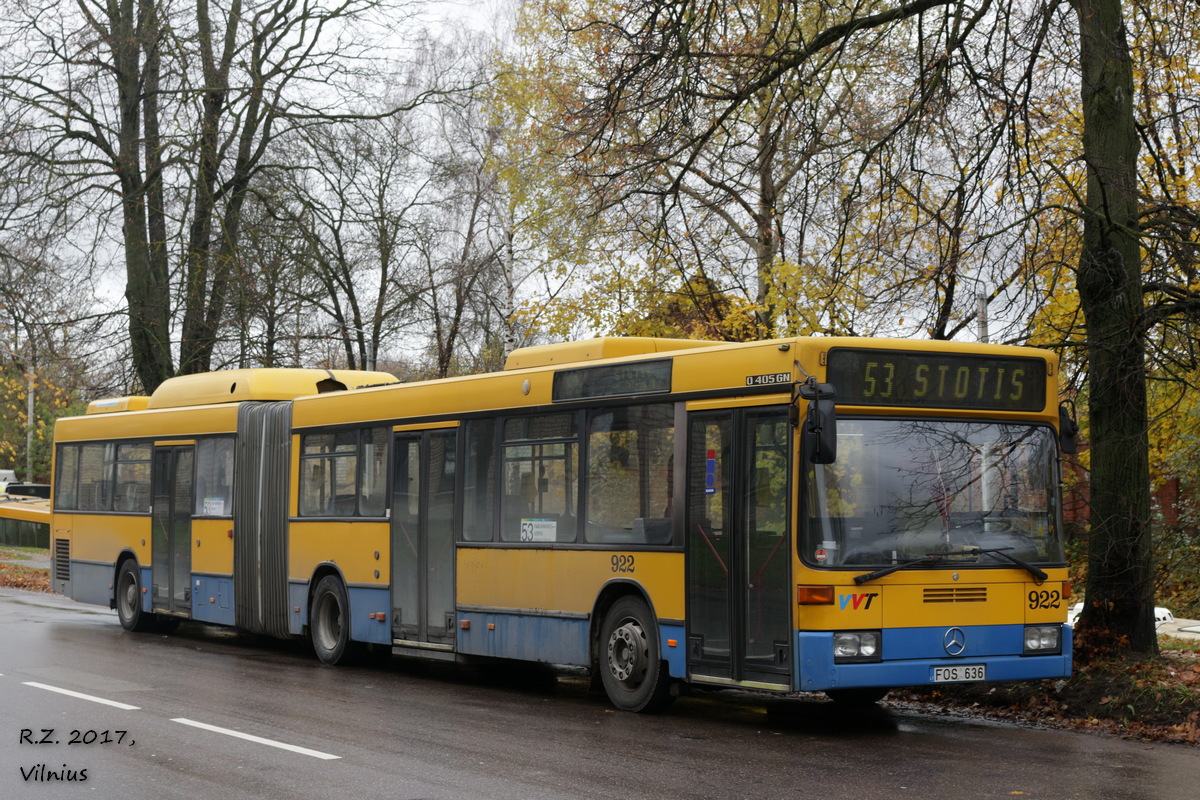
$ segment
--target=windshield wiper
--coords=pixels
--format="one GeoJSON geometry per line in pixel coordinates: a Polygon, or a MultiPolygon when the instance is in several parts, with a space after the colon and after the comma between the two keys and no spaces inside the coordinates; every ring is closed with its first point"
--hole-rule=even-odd
{"type": "Polygon", "coordinates": [[[860,575],[854,577],[854,582],[858,585],[868,582],[902,570],[921,565],[932,565],[938,563],[941,557],[949,554],[928,554],[923,558],[897,563],[872,572],[860,575]]]}
{"type": "Polygon", "coordinates": [[[1037,567],[1007,552],[1011,547],[1006,548],[974,549],[974,554],[978,555],[989,554],[993,553],[999,555],[1013,564],[1027,571],[1040,583],[1044,581],[1048,578],[1048,574],[1037,567]]]}
{"type": "Polygon", "coordinates": [[[922,565],[935,565],[945,559],[967,556],[979,556],[985,554],[995,553],[1017,566],[1026,570],[1039,582],[1045,581],[1048,577],[1047,573],[1017,557],[1005,552],[1013,548],[971,548],[952,552],[930,553],[923,558],[897,563],[872,572],[856,576],[853,580],[857,586],[899,571],[922,565]]]}

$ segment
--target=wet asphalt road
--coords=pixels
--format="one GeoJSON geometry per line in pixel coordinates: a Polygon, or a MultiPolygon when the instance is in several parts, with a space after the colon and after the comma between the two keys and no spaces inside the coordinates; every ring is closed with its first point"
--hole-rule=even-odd
{"type": "Polygon", "coordinates": [[[111,612],[55,597],[0,588],[0,798],[272,798],[346,798],[523,800],[569,798],[773,798],[1038,798],[1104,800],[1195,800],[1200,779],[1200,748],[1142,743],[1083,734],[925,715],[881,707],[852,715],[822,700],[725,693],[682,698],[663,716],[647,717],[616,712],[577,675],[554,675],[528,666],[483,669],[389,661],[381,666],[334,669],[319,665],[302,645],[235,634],[216,628],[188,624],[170,636],[125,633],[111,612]]]}

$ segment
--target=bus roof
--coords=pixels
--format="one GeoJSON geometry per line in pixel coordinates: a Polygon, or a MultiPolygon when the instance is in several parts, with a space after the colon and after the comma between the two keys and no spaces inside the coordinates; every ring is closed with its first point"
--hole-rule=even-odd
{"type": "Polygon", "coordinates": [[[39,523],[50,523],[50,501],[46,498],[0,494],[0,519],[11,519],[39,523]]]}

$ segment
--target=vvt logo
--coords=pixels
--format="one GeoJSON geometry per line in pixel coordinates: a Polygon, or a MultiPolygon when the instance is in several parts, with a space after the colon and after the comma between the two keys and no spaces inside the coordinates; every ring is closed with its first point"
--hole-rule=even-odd
{"type": "Polygon", "coordinates": [[[840,610],[846,610],[849,606],[856,610],[862,609],[864,610],[869,609],[873,600],[880,595],[878,593],[862,593],[858,594],[840,594],[839,598],[840,610]]]}

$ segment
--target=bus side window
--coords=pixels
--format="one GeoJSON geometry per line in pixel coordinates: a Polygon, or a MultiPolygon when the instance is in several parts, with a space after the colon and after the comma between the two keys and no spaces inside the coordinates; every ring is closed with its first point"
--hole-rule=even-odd
{"type": "Polygon", "coordinates": [[[77,445],[60,445],[58,451],[56,483],[55,488],[55,507],[61,509],[75,509],[77,504],[78,469],[81,448],[77,445]]]}
{"type": "Polygon", "coordinates": [[[615,545],[628,544],[647,544],[666,545],[671,543],[672,528],[669,516],[673,468],[672,457],[674,446],[674,407],[669,403],[596,409],[588,414],[586,476],[587,515],[586,540],[590,543],[615,545]]]}
{"type": "Polygon", "coordinates": [[[391,433],[387,427],[377,427],[364,430],[361,444],[362,458],[362,471],[358,502],[358,512],[360,516],[379,517],[384,515],[386,509],[387,469],[388,443],[391,433]]]}
{"type": "Polygon", "coordinates": [[[505,420],[502,453],[504,495],[502,499],[500,540],[508,542],[543,543],[572,543],[577,539],[579,484],[579,448],[576,413],[556,413],[530,416],[512,417],[505,420]]]}
{"type": "Polygon", "coordinates": [[[116,491],[114,497],[114,510],[137,513],[145,513],[149,511],[150,504],[151,446],[145,443],[119,445],[116,450],[117,455],[116,468],[116,491]]]}
{"type": "Polygon", "coordinates": [[[194,512],[194,516],[231,516],[233,512],[232,508],[234,459],[234,442],[232,438],[221,437],[201,439],[197,444],[196,457],[198,478],[194,512]]]}
{"type": "Polygon", "coordinates": [[[468,542],[487,542],[493,540],[493,523],[496,461],[495,454],[495,421],[491,419],[468,420],[464,426],[463,496],[462,500],[463,518],[461,540],[468,542]]]}

